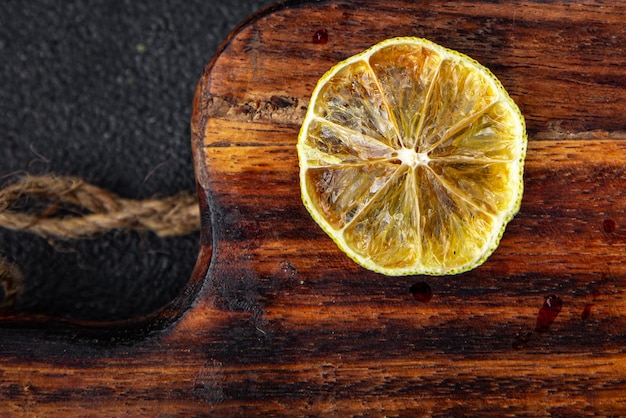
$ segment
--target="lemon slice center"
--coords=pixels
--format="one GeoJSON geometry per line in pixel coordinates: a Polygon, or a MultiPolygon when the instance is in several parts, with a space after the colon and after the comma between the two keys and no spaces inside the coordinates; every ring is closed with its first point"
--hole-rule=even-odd
{"type": "Polygon", "coordinates": [[[426,166],[430,160],[430,158],[426,152],[417,152],[411,148],[402,147],[398,152],[398,159],[404,164],[414,168],[418,166],[426,166]]]}

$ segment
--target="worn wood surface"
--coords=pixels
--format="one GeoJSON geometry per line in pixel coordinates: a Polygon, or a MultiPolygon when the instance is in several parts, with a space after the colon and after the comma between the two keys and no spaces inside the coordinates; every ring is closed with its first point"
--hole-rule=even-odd
{"type": "Polygon", "coordinates": [[[287,2],[256,15],[232,33],[209,64],[197,88],[192,129],[198,185],[204,211],[203,248],[186,293],[165,310],[134,324],[110,324],[117,330],[61,325],[51,331],[14,322],[0,331],[0,414],[39,416],[63,414],[269,416],[382,414],[386,415],[626,415],[626,183],[626,6],[620,1],[430,1],[377,1],[287,2]],[[390,36],[421,36],[473,56],[496,74],[526,116],[529,140],[521,213],[510,223],[498,249],[483,266],[458,276],[390,278],[363,270],[343,255],[309,217],[299,197],[296,138],[311,92],[318,78],[334,63],[390,36]],[[409,291],[418,282],[431,286],[432,300],[422,303],[409,291]],[[313,35],[322,28],[328,32],[328,43],[313,43],[313,35]]]}

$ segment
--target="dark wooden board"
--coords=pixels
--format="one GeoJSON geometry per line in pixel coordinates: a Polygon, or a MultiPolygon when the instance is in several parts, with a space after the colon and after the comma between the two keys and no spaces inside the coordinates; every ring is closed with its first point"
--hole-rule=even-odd
{"type": "Polygon", "coordinates": [[[186,293],[165,310],[126,329],[123,339],[102,329],[85,338],[79,329],[51,333],[35,328],[1,329],[0,413],[29,415],[96,414],[106,411],[105,415],[214,414],[219,416],[370,415],[610,415],[626,415],[626,172],[626,6],[621,1],[414,1],[287,1],[253,16],[227,38],[197,84],[192,131],[198,185],[204,216],[202,252],[186,293]],[[479,268],[457,276],[392,278],[366,271],[349,260],[313,222],[301,203],[295,143],[310,93],[319,77],[335,63],[384,39],[396,36],[421,36],[467,54],[492,69],[526,116],[529,138],[522,208],[508,227],[496,252],[479,268]],[[409,291],[414,283],[428,283],[434,295],[429,303],[418,302],[409,291]],[[563,302],[558,315],[545,304],[551,294],[563,302]],[[328,31],[328,43],[313,43],[312,38],[319,29],[328,31]]]}

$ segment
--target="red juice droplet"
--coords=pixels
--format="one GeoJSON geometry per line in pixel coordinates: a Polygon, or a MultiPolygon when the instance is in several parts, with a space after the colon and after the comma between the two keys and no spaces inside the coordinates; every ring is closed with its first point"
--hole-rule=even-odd
{"type": "Polygon", "coordinates": [[[562,308],[562,300],[555,295],[550,295],[545,298],[542,308],[538,311],[535,332],[546,332],[554,321],[560,312],[562,308]]]}
{"type": "Polygon", "coordinates": [[[617,226],[614,220],[610,219],[605,219],[603,222],[603,228],[604,232],[608,233],[612,233],[615,232],[617,226]]]}
{"type": "Polygon", "coordinates": [[[584,308],[581,314],[581,319],[584,321],[588,319],[591,313],[591,311],[593,304],[589,303],[587,303],[584,308]]]}
{"type": "Polygon", "coordinates": [[[414,284],[410,287],[410,291],[414,298],[418,301],[424,303],[428,303],[432,298],[432,290],[429,284],[423,282],[419,282],[414,284]]]}
{"type": "Polygon", "coordinates": [[[317,31],[316,31],[312,39],[313,43],[318,44],[326,44],[328,41],[328,33],[326,29],[321,29],[317,31]]]}

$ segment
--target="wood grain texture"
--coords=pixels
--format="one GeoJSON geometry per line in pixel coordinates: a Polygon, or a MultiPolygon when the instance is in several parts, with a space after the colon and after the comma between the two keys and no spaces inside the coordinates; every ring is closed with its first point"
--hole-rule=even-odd
{"type": "Polygon", "coordinates": [[[504,1],[373,1],[289,1],[257,14],[233,32],[209,64],[197,87],[192,128],[198,186],[203,202],[203,249],[187,292],[169,308],[120,335],[101,330],[87,334],[76,328],[52,332],[36,328],[0,329],[0,413],[16,415],[60,415],[64,414],[265,416],[442,415],[626,415],[626,168],[626,8],[621,1],[540,2],[504,1]],[[521,212],[510,223],[498,249],[483,266],[458,276],[391,278],[367,271],[350,261],[313,222],[300,201],[296,137],[314,84],[333,64],[386,38],[407,35],[424,37],[472,56],[494,72],[524,113],[530,135],[521,212]],[[430,303],[419,303],[409,292],[411,284],[426,281],[434,292],[430,303]],[[545,303],[550,294],[561,299],[563,308],[545,324],[545,303]],[[320,28],[329,31],[328,44],[313,44],[312,35],[320,28]]]}

